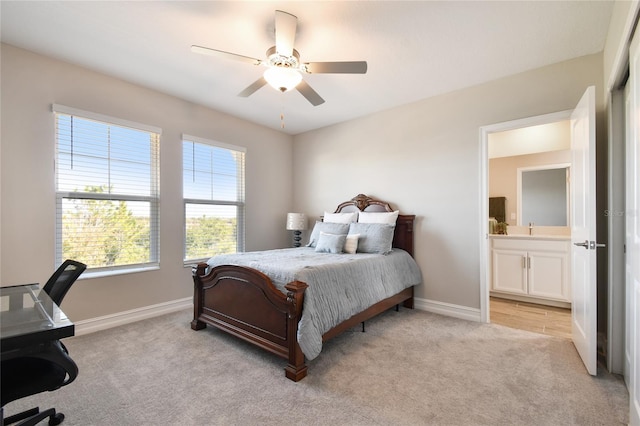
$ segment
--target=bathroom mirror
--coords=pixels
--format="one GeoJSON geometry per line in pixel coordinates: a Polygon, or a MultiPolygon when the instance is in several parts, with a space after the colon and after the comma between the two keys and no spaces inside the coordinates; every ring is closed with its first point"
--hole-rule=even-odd
{"type": "Polygon", "coordinates": [[[528,226],[531,222],[536,226],[569,226],[569,186],[570,164],[558,164],[533,167],[518,168],[518,201],[518,226],[528,226]]]}

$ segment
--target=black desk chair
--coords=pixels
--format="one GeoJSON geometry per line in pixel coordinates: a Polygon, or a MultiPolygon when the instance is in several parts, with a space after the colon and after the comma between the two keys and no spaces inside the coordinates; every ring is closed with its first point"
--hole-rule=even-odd
{"type": "Polygon", "coordinates": [[[85,264],[72,260],[65,260],[63,263],[48,280],[43,289],[58,306],[60,306],[64,297],[72,285],[87,267],[85,264]]]}
{"type": "MultiPolygon", "coordinates": [[[[2,411],[5,405],[12,401],[42,392],[55,390],[72,382],[77,377],[78,368],[74,361],[69,357],[67,348],[57,339],[45,345],[42,349],[31,354],[2,361],[1,368],[1,391],[0,395],[2,411]]],[[[71,260],[66,260],[56,271],[47,282],[43,289],[52,299],[59,306],[71,286],[86,268],[84,264],[71,260]]],[[[56,412],[55,408],[50,408],[41,412],[38,407],[31,409],[3,419],[3,425],[7,425],[22,421],[17,426],[28,426],[35,425],[49,416],[49,425],[59,425],[64,419],[64,414],[56,412]]]]}
{"type": "MultiPolygon", "coordinates": [[[[77,377],[78,367],[70,357],[59,341],[51,341],[43,351],[32,354],[27,357],[19,357],[2,361],[1,398],[2,407],[12,401],[46,391],[53,391],[72,382],[77,377]]],[[[34,426],[41,421],[49,417],[49,425],[59,425],[64,419],[64,414],[56,412],[54,407],[40,412],[39,406],[3,419],[4,426],[21,421],[18,426],[34,426]]]]}

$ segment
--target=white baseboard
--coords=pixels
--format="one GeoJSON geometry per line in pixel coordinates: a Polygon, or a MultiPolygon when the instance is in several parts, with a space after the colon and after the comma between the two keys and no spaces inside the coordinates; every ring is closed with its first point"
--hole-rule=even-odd
{"type": "Polygon", "coordinates": [[[170,313],[193,307],[193,297],[186,298],[140,308],[108,315],[75,322],[75,334],[76,336],[95,332],[126,324],[170,313]]]}
{"type": "MultiPolygon", "coordinates": [[[[190,297],[131,310],[75,322],[75,335],[77,336],[91,333],[174,312],[185,309],[192,309],[194,300],[190,297]]],[[[480,322],[480,310],[459,305],[419,298],[414,298],[414,308],[443,315],[471,321],[480,322]]]]}
{"type": "Polygon", "coordinates": [[[418,309],[447,316],[453,317],[470,321],[481,322],[481,314],[480,309],[474,308],[437,301],[419,298],[414,298],[414,307],[418,309]]]}

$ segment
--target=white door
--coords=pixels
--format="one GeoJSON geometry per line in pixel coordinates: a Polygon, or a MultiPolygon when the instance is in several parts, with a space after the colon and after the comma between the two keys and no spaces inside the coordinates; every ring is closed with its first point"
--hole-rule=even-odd
{"type": "Polygon", "coordinates": [[[640,36],[636,35],[633,40],[630,49],[629,108],[627,128],[628,129],[626,145],[626,195],[625,199],[626,209],[626,260],[626,281],[625,285],[626,309],[625,378],[629,392],[630,402],[629,425],[640,425],[640,315],[638,311],[640,307],[640,138],[640,84],[640,36]]]}
{"type": "Polygon", "coordinates": [[[630,379],[631,359],[631,327],[629,314],[631,311],[631,298],[626,296],[631,294],[631,278],[632,266],[630,262],[631,257],[627,252],[627,247],[630,241],[630,232],[632,228],[630,221],[631,217],[630,212],[632,208],[632,199],[631,195],[633,191],[633,160],[631,154],[633,150],[633,132],[631,106],[631,89],[634,84],[633,78],[629,78],[627,85],[625,87],[625,188],[625,206],[627,206],[625,214],[625,301],[625,341],[623,370],[625,383],[629,384],[630,379]]]}
{"type": "Polygon", "coordinates": [[[596,250],[595,155],[595,87],[591,86],[586,91],[571,116],[572,154],[571,187],[571,234],[573,243],[571,252],[572,276],[572,336],[574,344],[589,374],[597,375],[597,343],[596,250]]]}

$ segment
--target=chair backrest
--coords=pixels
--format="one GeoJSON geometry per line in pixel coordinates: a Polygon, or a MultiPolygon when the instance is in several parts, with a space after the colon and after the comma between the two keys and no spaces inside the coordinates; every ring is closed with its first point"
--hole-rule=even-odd
{"type": "Polygon", "coordinates": [[[87,267],[85,264],[72,260],[65,260],[65,261],[48,280],[43,289],[59,307],[64,297],[72,285],[87,267]]]}

